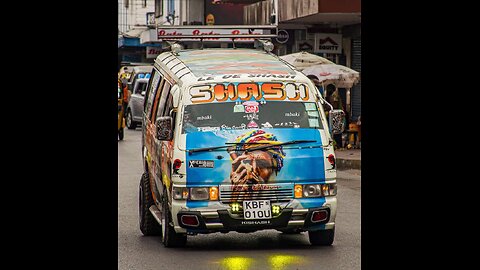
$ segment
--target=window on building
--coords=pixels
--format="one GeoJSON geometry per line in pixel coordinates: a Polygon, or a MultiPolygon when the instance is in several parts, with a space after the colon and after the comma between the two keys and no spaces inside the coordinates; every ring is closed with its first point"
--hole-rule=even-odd
{"type": "Polygon", "coordinates": [[[143,8],[147,7],[147,0],[142,0],[142,6],[143,8]]]}
{"type": "Polygon", "coordinates": [[[175,11],[174,8],[175,10],[174,0],[167,0],[168,2],[168,12],[169,16],[170,14],[174,15],[175,11]]]}
{"type": "Polygon", "coordinates": [[[124,7],[127,8],[129,7],[129,0],[124,0],[124,7]]]}
{"type": "Polygon", "coordinates": [[[163,15],[163,0],[155,0],[155,17],[159,17],[163,15]]]}

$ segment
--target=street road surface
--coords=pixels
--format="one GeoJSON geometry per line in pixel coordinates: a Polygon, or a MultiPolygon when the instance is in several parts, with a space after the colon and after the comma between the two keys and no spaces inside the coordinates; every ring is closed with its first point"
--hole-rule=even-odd
{"type": "Polygon", "coordinates": [[[189,236],[185,248],[165,248],[161,242],[161,238],[156,236],[147,237],[142,235],[138,223],[138,187],[141,175],[143,171],[141,156],[141,127],[135,130],[125,129],[125,139],[118,142],[118,270],[125,270],[136,269],[142,270],[175,269],[188,269],[192,270],[209,269],[242,270],[265,269],[277,270],[298,269],[342,269],[351,270],[360,269],[360,252],[361,248],[360,219],[361,214],[360,199],[360,171],[356,170],[346,171],[338,171],[338,203],[335,240],[331,247],[314,247],[310,245],[307,233],[288,235],[283,234],[275,230],[266,230],[248,234],[232,232],[225,234],[220,233],[189,236]]]}

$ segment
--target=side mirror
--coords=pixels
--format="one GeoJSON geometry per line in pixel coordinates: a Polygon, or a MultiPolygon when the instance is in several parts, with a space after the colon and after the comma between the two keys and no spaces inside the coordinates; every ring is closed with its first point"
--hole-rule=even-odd
{"type": "Polygon", "coordinates": [[[156,119],[156,137],[158,140],[165,141],[169,141],[173,139],[173,129],[172,131],[173,123],[173,118],[169,116],[163,116],[156,119]]]}
{"type": "Polygon", "coordinates": [[[336,109],[334,110],[330,110],[329,113],[329,119],[330,129],[333,135],[334,134],[340,134],[344,131],[345,127],[344,118],[345,118],[345,114],[343,110],[340,110],[336,109]]]}
{"type": "Polygon", "coordinates": [[[147,91],[142,91],[141,94],[143,96],[145,96],[146,92],[147,91]]]}

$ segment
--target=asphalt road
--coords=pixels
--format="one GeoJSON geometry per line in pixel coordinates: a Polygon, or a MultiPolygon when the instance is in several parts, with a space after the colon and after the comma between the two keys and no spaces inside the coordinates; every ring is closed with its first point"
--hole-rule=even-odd
{"type": "Polygon", "coordinates": [[[160,237],[146,237],[140,232],[138,222],[138,184],[142,173],[141,154],[141,128],[134,130],[125,130],[125,139],[118,142],[118,270],[137,269],[147,270],[152,269],[215,269],[238,270],[263,269],[281,270],[292,269],[360,269],[360,241],[361,237],[360,232],[360,190],[361,186],[360,177],[360,170],[338,171],[338,209],[336,221],[336,232],[334,244],[329,247],[314,247],[309,244],[308,234],[285,235],[275,230],[266,230],[248,234],[232,232],[225,234],[219,233],[204,235],[189,236],[186,247],[182,248],[166,248],[162,245],[160,237]]]}

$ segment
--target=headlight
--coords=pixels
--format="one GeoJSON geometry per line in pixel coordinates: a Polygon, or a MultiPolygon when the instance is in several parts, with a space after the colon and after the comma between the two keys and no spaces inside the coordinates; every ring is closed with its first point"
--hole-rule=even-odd
{"type": "Polygon", "coordinates": [[[182,199],[187,199],[189,193],[187,188],[185,187],[173,187],[172,192],[173,190],[173,199],[179,200],[182,199]]]}
{"type": "Polygon", "coordinates": [[[334,196],[337,194],[337,187],[336,183],[331,183],[327,184],[319,184],[295,185],[295,198],[313,198],[317,197],[334,196]]]}
{"type": "Polygon", "coordinates": [[[190,200],[209,200],[209,188],[207,187],[202,187],[200,188],[191,188],[190,191],[190,200]]]}
{"type": "Polygon", "coordinates": [[[329,184],[325,184],[321,185],[322,187],[322,192],[323,196],[335,196],[337,193],[337,187],[336,183],[333,183],[329,184]]]}
{"type": "Polygon", "coordinates": [[[219,193],[218,190],[218,186],[214,187],[194,187],[190,188],[184,187],[173,187],[172,192],[173,190],[173,199],[180,200],[193,200],[197,201],[202,200],[218,200],[219,193]]]}
{"type": "Polygon", "coordinates": [[[322,196],[321,187],[321,185],[317,184],[313,185],[304,185],[303,188],[303,197],[318,197],[322,196]]]}

